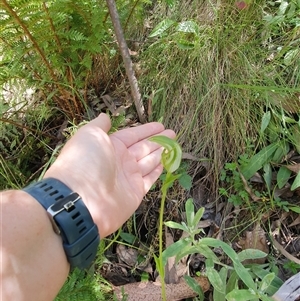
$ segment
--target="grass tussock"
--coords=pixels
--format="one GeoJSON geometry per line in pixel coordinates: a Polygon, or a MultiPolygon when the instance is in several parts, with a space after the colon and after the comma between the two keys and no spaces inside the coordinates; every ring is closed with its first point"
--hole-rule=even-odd
{"type": "MultiPolygon", "coordinates": [[[[140,80],[151,109],[151,118],[156,121],[163,117],[163,121],[167,127],[173,128],[178,134],[178,139],[184,150],[200,159],[209,158],[209,164],[205,164],[206,174],[211,180],[210,186],[216,193],[219,172],[225,163],[234,160],[245,151],[247,142],[256,140],[261,114],[271,98],[268,92],[273,87],[283,86],[292,81],[292,87],[299,81],[299,76],[292,72],[286,77],[288,70],[276,70],[276,61],[269,62],[270,48],[266,43],[266,26],[263,20],[265,7],[261,1],[255,1],[245,10],[239,10],[235,5],[235,1],[224,1],[216,3],[212,1],[189,1],[189,3],[179,2],[171,9],[167,9],[160,4],[154,9],[154,15],[166,18],[179,22],[191,19],[198,24],[199,30],[197,34],[184,34],[184,38],[193,42],[192,47],[183,50],[179,43],[183,33],[174,31],[170,31],[150,40],[144,49],[142,59],[144,66],[144,74],[140,80]]],[[[195,171],[204,166],[202,161],[197,164],[195,171]]],[[[153,26],[162,21],[153,19],[153,26]]]]}

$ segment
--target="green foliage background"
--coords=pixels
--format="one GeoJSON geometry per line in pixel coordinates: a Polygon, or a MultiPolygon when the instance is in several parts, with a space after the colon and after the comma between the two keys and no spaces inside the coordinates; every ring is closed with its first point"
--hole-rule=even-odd
{"type": "MultiPolygon", "coordinates": [[[[56,136],[59,125],[66,118],[72,122],[80,122],[84,116],[88,115],[87,106],[87,95],[88,89],[93,89],[97,92],[104,93],[121,72],[119,67],[120,59],[105,0],[91,1],[47,1],[25,0],[23,1],[1,1],[0,6],[0,82],[1,90],[0,147],[1,153],[0,188],[21,187],[31,180],[41,171],[41,164],[47,164],[55,150],[58,140],[56,136]],[[28,89],[33,89],[34,97],[28,96],[28,89]]],[[[137,1],[129,0],[117,2],[122,24],[128,28],[125,35],[130,35],[130,31],[136,33],[141,26],[145,5],[148,1],[137,1]]]]}

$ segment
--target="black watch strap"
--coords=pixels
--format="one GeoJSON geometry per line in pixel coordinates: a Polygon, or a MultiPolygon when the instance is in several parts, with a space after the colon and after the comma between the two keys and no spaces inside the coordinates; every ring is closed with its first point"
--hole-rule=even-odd
{"type": "Polygon", "coordinates": [[[65,252],[72,269],[76,267],[83,269],[88,268],[95,258],[100,239],[98,229],[93,220],[87,208],[79,195],[57,179],[51,178],[47,178],[22,189],[33,197],[46,209],[52,223],[55,232],[61,235],[65,252]]]}

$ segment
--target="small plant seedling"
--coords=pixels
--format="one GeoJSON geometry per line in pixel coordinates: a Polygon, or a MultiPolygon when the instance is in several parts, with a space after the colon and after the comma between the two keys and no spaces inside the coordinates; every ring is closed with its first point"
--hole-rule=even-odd
{"type": "MultiPolygon", "coordinates": [[[[176,242],[167,248],[163,253],[163,261],[166,262],[168,257],[176,256],[177,261],[188,254],[199,253],[206,257],[205,265],[206,269],[206,275],[214,289],[214,300],[242,301],[249,300],[259,300],[268,301],[273,300],[268,296],[273,294],[282,284],[279,278],[275,276],[275,273],[254,265],[245,267],[242,262],[247,259],[256,259],[265,257],[267,253],[254,249],[250,249],[244,250],[237,254],[230,245],[220,240],[212,238],[206,238],[196,239],[195,235],[201,231],[197,226],[204,213],[204,208],[200,208],[195,214],[194,210],[193,199],[188,199],[185,207],[187,219],[186,223],[165,222],[168,227],[185,231],[189,236],[176,242]],[[230,258],[232,265],[228,265],[221,262],[212,250],[215,248],[221,248],[226,255],[230,258]],[[219,270],[214,265],[221,266],[219,270]],[[242,288],[240,285],[241,280],[243,284],[242,288]]],[[[188,277],[187,282],[193,290],[195,290],[193,282],[188,277]]]]}

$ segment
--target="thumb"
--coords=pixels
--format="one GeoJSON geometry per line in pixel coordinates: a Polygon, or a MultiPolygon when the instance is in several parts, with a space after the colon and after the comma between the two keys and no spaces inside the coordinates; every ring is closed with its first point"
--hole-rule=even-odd
{"type": "Polygon", "coordinates": [[[100,115],[91,121],[88,125],[95,126],[100,128],[105,132],[107,133],[110,129],[111,127],[111,123],[110,119],[107,114],[101,113],[100,115]]]}

